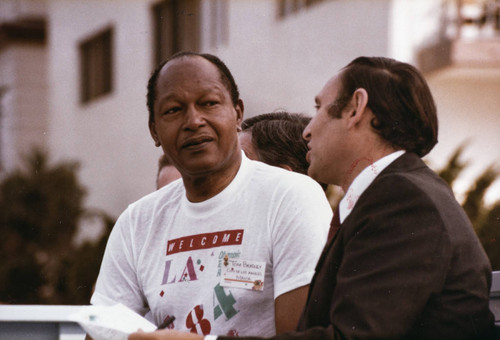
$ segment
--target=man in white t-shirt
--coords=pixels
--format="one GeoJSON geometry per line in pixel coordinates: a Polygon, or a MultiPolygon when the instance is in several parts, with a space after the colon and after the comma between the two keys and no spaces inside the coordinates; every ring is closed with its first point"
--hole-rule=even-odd
{"type": "Polygon", "coordinates": [[[267,336],[294,329],[306,299],[307,290],[327,234],[332,213],[322,188],[310,177],[247,159],[241,150],[238,140],[238,133],[243,115],[243,105],[233,78],[227,68],[218,58],[208,54],[182,53],[170,58],[153,73],[148,85],[149,128],[156,145],[161,146],[166,156],[182,175],[180,179],[130,205],[119,218],[110,236],[91,304],[110,304],[119,302],[144,315],[148,310],[157,326],[170,317],[176,317],[169,327],[202,335],[221,334],[233,336],[257,334],[267,336]]]}

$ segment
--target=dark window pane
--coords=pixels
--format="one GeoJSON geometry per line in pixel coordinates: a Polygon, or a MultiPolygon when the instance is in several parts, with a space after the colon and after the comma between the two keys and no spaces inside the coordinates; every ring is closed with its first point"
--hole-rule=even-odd
{"type": "Polygon", "coordinates": [[[92,37],[84,41],[80,45],[81,75],[81,102],[87,102],[100,96],[111,92],[112,88],[112,29],[107,30],[92,37]]]}
{"type": "Polygon", "coordinates": [[[200,0],[166,0],[159,3],[152,8],[154,31],[154,61],[155,66],[173,54],[180,51],[199,51],[200,21],[200,0]]]}

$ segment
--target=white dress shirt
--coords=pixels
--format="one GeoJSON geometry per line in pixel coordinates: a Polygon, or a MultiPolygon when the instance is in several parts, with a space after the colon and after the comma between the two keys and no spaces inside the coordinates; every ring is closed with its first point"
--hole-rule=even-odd
{"type": "Polygon", "coordinates": [[[398,158],[405,153],[405,150],[400,150],[383,157],[365,168],[354,180],[349,187],[346,193],[339,204],[339,213],[340,223],[344,223],[343,222],[353,209],[358,199],[366,189],[373,181],[384,169],[398,158]]]}

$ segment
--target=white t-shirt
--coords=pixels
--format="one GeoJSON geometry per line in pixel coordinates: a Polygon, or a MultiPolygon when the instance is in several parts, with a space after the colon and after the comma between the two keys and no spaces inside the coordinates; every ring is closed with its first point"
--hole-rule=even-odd
{"type": "Polygon", "coordinates": [[[169,316],[175,316],[173,328],[205,335],[209,334],[241,336],[250,335],[270,336],[275,334],[274,299],[282,294],[310,283],[317,261],[326,241],[332,212],[322,188],[309,177],[250,160],[243,156],[242,164],[234,180],[219,194],[203,202],[193,203],[187,200],[182,180],[178,180],[130,205],[119,218],[110,236],[91,303],[97,305],[119,302],[143,315],[150,310],[153,321],[159,325],[169,316]],[[263,291],[221,286],[221,270],[226,258],[230,260],[247,261],[266,264],[263,291]]]}

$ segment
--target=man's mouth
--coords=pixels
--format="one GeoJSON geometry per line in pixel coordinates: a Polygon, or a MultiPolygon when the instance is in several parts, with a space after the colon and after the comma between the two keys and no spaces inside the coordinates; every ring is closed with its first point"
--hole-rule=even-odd
{"type": "Polygon", "coordinates": [[[310,165],[311,161],[311,145],[309,143],[307,144],[308,152],[306,154],[306,160],[310,165]]]}
{"type": "Polygon", "coordinates": [[[212,141],[213,141],[213,137],[203,136],[202,137],[192,138],[187,140],[182,144],[182,148],[196,148],[196,147],[212,141]]]}

